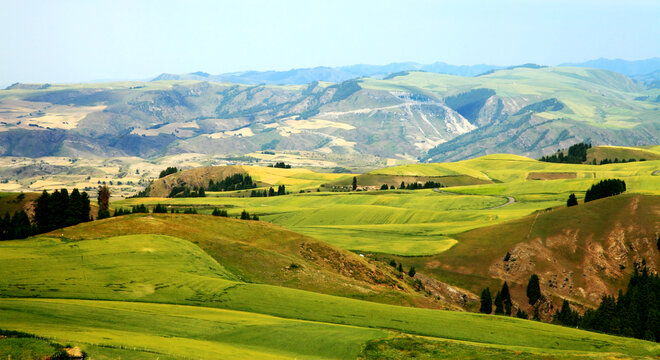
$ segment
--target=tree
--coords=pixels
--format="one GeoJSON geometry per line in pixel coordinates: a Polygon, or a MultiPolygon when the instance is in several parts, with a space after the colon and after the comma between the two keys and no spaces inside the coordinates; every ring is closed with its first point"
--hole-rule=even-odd
{"type": "Polygon", "coordinates": [[[404,181],[402,181],[400,185],[400,189],[405,189],[406,187],[406,185],[404,181]]]}
{"type": "Polygon", "coordinates": [[[99,205],[99,209],[97,218],[102,219],[110,217],[109,209],[110,199],[110,189],[104,185],[99,188],[98,193],[98,197],[97,201],[99,205]]]}
{"type": "Polygon", "coordinates": [[[401,263],[399,263],[397,268],[398,272],[402,273],[403,272],[403,268],[401,263]]]}
{"type": "Polygon", "coordinates": [[[506,281],[505,281],[502,287],[501,292],[501,296],[504,307],[504,313],[509,316],[511,315],[512,311],[512,301],[508,285],[506,281]]]}
{"type": "Polygon", "coordinates": [[[250,220],[250,216],[249,213],[245,210],[244,209],[241,213],[240,218],[242,220],[250,220]]]}
{"type": "Polygon", "coordinates": [[[352,182],[352,189],[354,192],[357,188],[357,179],[354,175],[352,182]]]}
{"type": "Polygon", "coordinates": [[[578,205],[578,202],[576,197],[574,193],[570,194],[568,199],[567,202],[567,207],[575,206],[578,205]]]}
{"type": "Polygon", "coordinates": [[[33,234],[32,227],[31,223],[28,216],[25,211],[21,210],[16,212],[15,213],[11,220],[9,228],[12,232],[10,235],[12,239],[23,239],[33,234]]]}
{"type": "Polygon", "coordinates": [[[269,197],[276,196],[275,190],[271,187],[270,186],[268,193],[268,195],[269,197]]]}
{"type": "Polygon", "coordinates": [[[496,294],[495,301],[494,300],[495,306],[495,314],[498,315],[503,315],[504,313],[504,306],[502,298],[501,293],[499,290],[496,294]]]}
{"type": "Polygon", "coordinates": [[[395,260],[390,260],[389,265],[393,267],[394,268],[396,268],[397,264],[395,260]]]}
{"type": "Polygon", "coordinates": [[[486,314],[491,314],[492,312],[492,299],[491,294],[489,288],[487,288],[481,291],[480,301],[481,305],[480,308],[480,312],[486,314]]]}
{"type": "Polygon", "coordinates": [[[414,277],[416,273],[415,267],[411,266],[408,272],[408,274],[410,277],[414,277]]]}
{"type": "Polygon", "coordinates": [[[380,190],[388,190],[389,188],[390,187],[386,184],[382,184],[384,185],[381,185],[380,190]]]}
{"type": "Polygon", "coordinates": [[[536,274],[532,274],[528,282],[527,289],[526,293],[529,300],[529,305],[534,305],[542,296],[540,288],[539,278],[536,274]]]}

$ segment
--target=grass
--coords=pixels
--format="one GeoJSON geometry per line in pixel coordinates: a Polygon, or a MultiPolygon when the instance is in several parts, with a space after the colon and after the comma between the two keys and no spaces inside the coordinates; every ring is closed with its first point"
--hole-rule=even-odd
{"type": "Polygon", "coordinates": [[[164,304],[71,300],[27,299],[0,299],[0,310],[3,326],[30,331],[61,342],[75,342],[94,359],[108,353],[107,349],[126,350],[123,358],[152,359],[158,357],[210,359],[226,358],[239,359],[289,359],[294,358],[317,359],[355,359],[366,341],[386,336],[387,330],[372,329],[278,318],[271,316],[227,310],[164,304]]]}
{"type": "Polygon", "coordinates": [[[45,339],[33,337],[19,336],[10,336],[8,337],[0,337],[0,358],[5,359],[23,360],[42,359],[51,359],[62,355],[63,351],[62,346],[45,339]]]}
{"type": "MultiPolygon", "coordinates": [[[[114,203],[114,207],[127,206],[143,203],[153,205],[160,203],[178,207],[195,206],[203,213],[210,213],[213,207],[226,208],[231,216],[238,216],[243,209],[259,215],[260,219],[277,224],[343,248],[360,252],[378,252],[409,256],[434,254],[445,251],[455,244],[455,235],[471,229],[497,224],[529,215],[536,211],[564,205],[571,192],[582,198],[586,190],[599,179],[614,178],[624,179],[628,186],[628,192],[660,195],[657,176],[652,175],[660,166],[659,160],[624,164],[592,165],[558,164],[541,162],[515,155],[491,155],[480,158],[452,163],[405,165],[377,170],[368,174],[375,182],[394,177],[408,177],[466,176],[485,182],[481,184],[443,188],[443,194],[428,189],[412,191],[404,190],[357,192],[316,192],[267,198],[212,197],[171,199],[161,198],[130,199],[114,203]],[[533,178],[551,178],[558,173],[570,173],[573,178],[550,180],[533,180],[533,178]],[[501,208],[491,209],[507,202],[506,195],[515,198],[516,203],[501,208]]],[[[289,188],[288,178],[277,178],[289,188]]],[[[264,168],[268,171],[278,170],[283,172],[287,170],[264,168]]],[[[351,178],[338,181],[345,182],[351,178]]]]}
{"type": "MultiPolygon", "coordinates": [[[[165,228],[152,220],[193,222],[191,229],[197,226],[195,219],[214,219],[209,216],[136,216],[89,223],[64,229],[64,239],[38,238],[0,243],[2,294],[5,299],[0,300],[0,327],[34,333],[63,342],[135,348],[138,353],[161,352],[171,356],[220,357],[232,352],[263,358],[268,354],[276,357],[327,358],[355,358],[365,341],[386,337],[389,331],[485,344],[533,348],[539,351],[611,352],[632,355],[660,354],[660,345],[627,338],[620,338],[529,321],[467,313],[394,306],[270,285],[238,282],[199,248],[181,239],[160,235],[140,235],[139,219],[154,229],[165,228]],[[129,221],[121,229],[135,234],[106,237],[123,221],[129,221]],[[75,234],[84,234],[90,240],[75,240],[75,234]]],[[[247,222],[224,220],[225,230],[216,232],[219,236],[236,233],[230,224],[247,222]]],[[[277,246],[272,240],[255,238],[246,240],[260,242],[259,247],[265,250],[277,246]]],[[[317,281],[327,276],[314,271],[317,281]]],[[[276,228],[266,224],[264,230],[276,228]]]]}

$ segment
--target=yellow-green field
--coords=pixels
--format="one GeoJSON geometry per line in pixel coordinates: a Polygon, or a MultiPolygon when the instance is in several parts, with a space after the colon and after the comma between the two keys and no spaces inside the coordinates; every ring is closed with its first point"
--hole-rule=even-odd
{"type": "Polygon", "coordinates": [[[398,190],[355,192],[326,192],[296,193],[295,189],[314,184],[319,186],[323,179],[331,180],[330,174],[312,175],[300,170],[247,167],[248,171],[259,181],[290,186],[295,192],[291,195],[266,198],[245,198],[229,197],[227,193],[209,193],[207,198],[136,198],[113,203],[114,207],[127,207],[141,203],[151,205],[159,203],[175,207],[194,207],[202,213],[210,213],[213,207],[226,208],[231,216],[238,216],[243,209],[259,215],[260,219],[271,222],[349,250],[407,255],[427,255],[445,251],[455,243],[452,235],[471,229],[495,224],[529,215],[535,211],[564,205],[570,193],[574,193],[581,199],[588,188],[600,179],[617,178],[625,179],[629,193],[660,195],[660,160],[606,165],[583,165],[546,163],[515,155],[491,155],[485,157],[452,163],[406,165],[378,170],[368,173],[381,176],[431,177],[465,175],[492,183],[476,185],[447,187],[439,190],[398,190]],[[530,180],[530,173],[543,176],[565,172],[574,178],[551,180],[530,180]],[[512,197],[516,202],[507,205],[508,197],[512,197]]]}

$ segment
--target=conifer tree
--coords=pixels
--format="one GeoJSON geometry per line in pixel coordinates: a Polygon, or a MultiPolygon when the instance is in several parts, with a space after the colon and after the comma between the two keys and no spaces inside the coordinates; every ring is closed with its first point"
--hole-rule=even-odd
{"type": "Polygon", "coordinates": [[[503,315],[504,313],[504,306],[502,298],[501,293],[499,290],[496,294],[495,301],[494,300],[495,306],[495,314],[498,315],[503,315]]]}
{"type": "Polygon", "coordinates": [[[570,194],[568,199],[567,202],[567,207],[575,206],[578,205],[578,202],[576,197],[574,193],[570,194]]]}
{"type": "Polygon", "coordinates": [[[541,297],[541,293],[539,279],[536,274],[532,274],[528,282],[527,289],[526,293],[529,300],[529,305],[534,305],[541,297]]]}
{"type": "Polygon", "coordinates": [[[485,288],[487,289],[482,290],[480,298],[480,312],[486,314],[491,314],[492,312],[492,299],[491,294],[489,288],[485,288]]]}
{"type": "Polygon", "coordinates": [[[352,189],[354,192],[357,188],[357,179],[354,175],[352,182],[352,189]]]}

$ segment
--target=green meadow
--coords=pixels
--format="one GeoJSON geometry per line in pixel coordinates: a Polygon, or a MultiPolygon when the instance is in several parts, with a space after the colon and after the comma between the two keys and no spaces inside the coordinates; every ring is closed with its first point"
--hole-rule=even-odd
{"type": "MultiPolygon", "coordinates": [[[[0,246],[0,260],[14,271],[4,270],[1,278],[3,298],[0,302],[1,327],[37,334],[60,343],[76,343],[97,359],[119,350],[130,353],[126,358],[215,358],[229,356],[240,358],[296,358],[345,359],[357,357],[368,341],[387,338],[398,333],[475,343],[479,346],[496,346],[516,351],[524,349],[533,353],[578,353],[593,356],[597,353],[606,353],[644,356],[660,354],[660,345],[637,340],[598,334],[536,322],[503,317],[387,305],[268,285],[232,281],[226,271],[192,243],[169,237],[141,235],[70,241],[46,238],[3,242],[0,246]],[[63,252],[70,254],[52,262],[46,260],[63,252]],[[175,253],[182,253],[179,260],[172,258],[175,253]]],[[[209,217],[202,215],[187,215],[194,217],[209,217]]]]}

